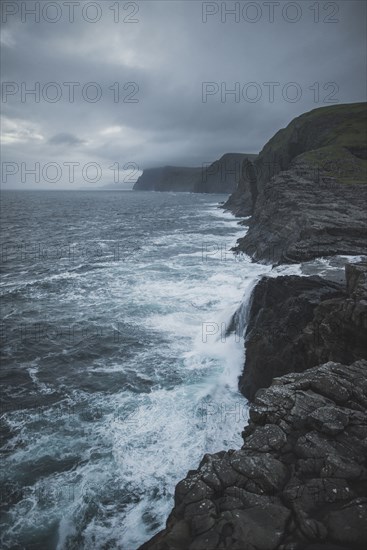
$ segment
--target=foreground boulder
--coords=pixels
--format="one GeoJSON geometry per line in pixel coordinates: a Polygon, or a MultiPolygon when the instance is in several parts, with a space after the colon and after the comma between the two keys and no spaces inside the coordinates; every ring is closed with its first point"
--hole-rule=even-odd
{"type": "Polygon", "coordinates": [[[246,359],[243,373],[240,378],[240,390],[248,399],[253,399],[258,389],[268,387],[274,378],[292,372],[301,372],[309,368],[328,361],[335,361],[349,364],[360,358],[367,359],[367,263],[362,262],[358,264],[347,264],[346,269],[346,287],[317,277],[308,277],[288,276],[275,278],[265,277],[254,288],[246,333],[246,359]]]}
{"type": "Polygon", "coordinates": [[[168,519],[166,528],[143,546],[139,550],[328,550],[365,550],[367,538],[367,361],[361,360],[347,366],[330,362],[301,373],[290,374],[274,380],[271,387],[258,392],[250,409],[250,422],[243,432],[244,442],[242,449],[205,455],[198,469],[190,472],[176,487],[174,508],[168,519]]]}

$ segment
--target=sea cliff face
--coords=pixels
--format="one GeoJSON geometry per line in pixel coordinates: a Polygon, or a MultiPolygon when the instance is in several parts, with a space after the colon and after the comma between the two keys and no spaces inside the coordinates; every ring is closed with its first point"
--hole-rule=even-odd
{"type": "MultiPolygon", "coordinates": [[[[367,540],[367,340],[367,265],[366,260],[346,265],[346,284],[335,283],[316,276],[306,277],[293,276],[263,277],[254,288],[248,313],[245,337],[246,359],[238,387],[251,402],[250,419],[242,434],[244,443],[241,449],[205,455],[196,470],[189,471],[187,477],[176,486],[174,506],[165,528],[139,550],[363,550],[367,540]]],[[[365,103],[324,108],[303,115],[275,135],[255,160],[245,159],[237,188],[224,206],[239,216],[252,216],[246,236],[239,241],[237,249],[251,255],[255,261],[291,263],[323,256],[342,254],[367,255],[366,194],[365,103]]]]}
{"type": "Polygon", "coordinates": [[[247,162],[255,159],[258,155],[234,153],[229,153],[222,156],[220,159],[209,165],[204,164],[200,180],[195,183],[194,192],[207,193],[226,193],[226,194],[234,192],[242,175],[243,169],[243,164],[247,162]]]}
{"type": "Polygon", "coordinates": [[[202,193],[224,193],[228,194],[234,191],[240,178],[243,161],[246,159],[255,159],[257,155],[250,155],[238,153],[227,153],[218,160],[213,163],[204,163],[201,167],[193,168],[189,168],[170,166],[155,168],[145,169],[133,188],[135,190],[191,192],[202,193]]]}
{"type": "Polygon", "coordinates": [[[367,262],[346,266],[346,287],[325,280],[319,277],[308,277],[288,276],[275,278],[265,277],[258,283],[254,290],[245,339],[246,355],[244,370],[240,379],[239,388],[245,396],[252,400],[260,388],[268,387],[276,377],[293,372],[301,372],[322,363],[333,361],[349,364],[360,358],[367,358],[367,269],[367,262]]]}
{"type": "Polygon", "coordinates": [[[245,159],[242,165],[240,178],[235,191],[233,192],[224,205],[224,209],[231,211],[235,216],[246,217],[252,215],[256,201],[257,196],[256,177],[256,170],[254,162],[249,159],[245,159]]]}
{"type": "Polygon", "coordinates": [[[193,190],[196,181],[201,175],[201,168],[191,168],[168,166],[155,168],[145,169],[142,174],[138,179],[133,188],[134,190],[149,191],[165,191],[188,192],[193,190]]]}
{"type": "Polygon", "coordinates": [[[292,165],[292,169],[280,173],[267,184],[258,196],[253,216],[250,221],[248,233],[238,241],[236,250],[250,255],[254,260],[272,264],[287,263],[296,263],[320,257],[340,255],[367,255],[367,218],[365,214],[365,207],[367,203],[367,184],[344,184],[336,181],[327,183],[314,181],[310,171],[299,172],[298,166],[292,165]]]}
{"type": "Polygon", "coordinates": [[[255,161],[244,169],[245,174],[234,193],[224,206],[237,215],[243,216],[253,212],[248,231],[244,238],[240,239],[236,249],[252,256],[254,260],[274,264],[304,261],[321,256],[332,256],[338,254],[367,254],[367,220],[365,214],[367,199],[367,154],[366,150],[367,104],[362,103],[321,108],[305,114],[292,121],[287,128],[279,131],[265,146],[255,161]]]}

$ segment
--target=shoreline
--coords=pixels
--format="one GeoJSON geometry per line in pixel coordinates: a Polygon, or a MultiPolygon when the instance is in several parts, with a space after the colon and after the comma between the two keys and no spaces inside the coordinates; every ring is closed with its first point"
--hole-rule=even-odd
{"type": "Polygon", "coordinates": [[[276,550],[362,550],[367,539],[366,444],[359,439],[367,436],[367,344],[364,337],[367,326],[367,225],[363,211],[363,199],[367,185],[346,183],[344,177],[359,179],[363,166],[363,155],[355,144],[359,136],[336,131],[347,120],[359,128],[366,104],[320,108],[297,118],[271,139],[254,162],[245,160],[237,189],[221,207],[238,217],[247,217],[248,229],[232,251],[247,254],[256,265],[272,266],[270,275],[263,275],[255,285],[248,303],[248,322],[243,323],[245,343],[245,362],[239,381],[241,391],[250,401],[250,419],[242,434],[244,442],[243,448],[205,455],[198,467],[176,486],[175,504],[164,528],[138,550],[276,550]],[[332,277],[318,276],[311,266],[337,264],[345,259],[355,260],[345,266],[345,277],[340,275],[340,266],[336,266],[332,277]],[[341,159],[328,164],[328,158],[335,150],[323,147],[333,139],[341,159]],[[350,159],[348,146],[352,141],[356,160],[350,159]]]}

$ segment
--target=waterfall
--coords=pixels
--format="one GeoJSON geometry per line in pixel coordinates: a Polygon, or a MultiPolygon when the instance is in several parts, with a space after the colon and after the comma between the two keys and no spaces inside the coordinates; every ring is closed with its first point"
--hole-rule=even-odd
{"type": "Polygon", "coordinates": [[[247,325],[252,302],[253,291],[261,276],[257,276],[251,280],[246,288],[240,305],[237,309],[232,316],[230,321],[226,332],[226,336],[234,333],[237,337],[245,337],[245,332],[247,325]]]}

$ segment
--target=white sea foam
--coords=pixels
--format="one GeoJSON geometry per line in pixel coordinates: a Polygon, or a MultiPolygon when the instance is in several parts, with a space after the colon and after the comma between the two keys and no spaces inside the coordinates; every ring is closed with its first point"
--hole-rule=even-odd
{"type": "MultiPolygon", "coordinates": [[[[31,382],[45,401],[40,410],[31,409],[25,414],[15,411],[6,415],[8,424],[15,434],[8,444],[11,455],[10,477],[26,479],[24,497],[12,506],[8,516],[13,519],[12,531],[5,534],[4,543],[10,546],[15,541],[24,547],[29,533],[46,532],[58,523],[58,550],[76,547],[84,549],[107,547],[122,550],[135,548],[163,527],[170,509],[175,485],[189,470],[197,467],[204,454],[241,446],[241,430],[247,422],[247,400],[238,392],[238,378],[244,363],[243,334],[252,288],[261,275],[302,274],[302,265],[273,267],[254,263],[246,254],[234,255],[230,249],[246,231],[231,214],[217,208],[217,203],[196,207],[193,207],[182,209],[184,223],[172,232],[159,227],[150,238],[141,238],[139,252],[120,261],[101,261],[89,270],[84,263],[32,280],[32,291],[39,305],[47,297],[47,319],[56,319],[60,308],[78,312],[78,321],[98,326],[101,318],[113,335],[122,333],[121,348],[127,348],[127,354],[119,354],[119,345],[93,348],[93,341],[81,340],[81,351],[60,348],[54,373],[62,399],[53,405],[46,405],[53,387],[50,350],[26,364],[31,382]],[[238,320],[237,331],[229,331],[236,309],[238,320]],[[69,379],[63,371],[65,365],[74,369],[69,379]],[[41,290],[44,282],[51,284],[52,290],[41,290]]],[[[180,200],[162,194],[162,200],[172,201],[172,217],[180,200]]],[[[322,260],[319,267],[328,271],[332,266],[322,260]]],[[[100,239],[104,251],[110,239],[100,239]]]]}

